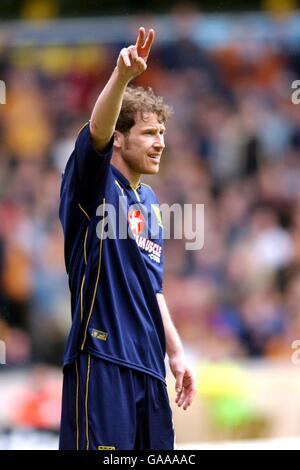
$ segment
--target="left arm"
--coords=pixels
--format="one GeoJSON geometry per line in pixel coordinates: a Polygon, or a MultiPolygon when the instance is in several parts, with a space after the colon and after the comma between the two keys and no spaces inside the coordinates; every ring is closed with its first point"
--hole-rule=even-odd
{"type": "Polygon", "coordinates": [[[176,380],[175,388],[176,392],[176,403],[180,408],[183,404],[183,409],[186,410],[191,404],[196,394],[195,383],[195,379],[191,369],[187,366],[182,343],[178,333],[174,325],[172,320],[163,294],[158,293],[157,298],[161,313],[166,337],[166,348],[169,359],[170,368],[176,380]]]}

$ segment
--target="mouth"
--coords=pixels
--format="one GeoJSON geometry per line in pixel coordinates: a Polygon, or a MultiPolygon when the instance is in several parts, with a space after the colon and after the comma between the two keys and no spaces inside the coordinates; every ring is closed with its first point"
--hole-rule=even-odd
{"type": "Polygon", "coordinates": [[[158,164],[159,163],[160,163],[161,156],[160,154],[158,155],[154,154],[156,155],[148,155],[148,156],[153,162],[158,164]]]}

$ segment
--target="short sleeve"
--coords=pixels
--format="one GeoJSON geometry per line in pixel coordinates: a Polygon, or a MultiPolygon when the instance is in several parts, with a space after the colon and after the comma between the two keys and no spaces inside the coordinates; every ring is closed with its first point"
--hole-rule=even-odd
{"type": "Polygon", "coordinates": [[[78,182],[78,192],[79,192],[83,202],[88,203],[89,206],[97,196],[98,193],[107,173],[112,154],[113,142],[113,137],[104,150],[100,152],[93,145],[90,133],[89,123],[87,123],[80,132],[76,140],[74,152],[75,156],[75,171],[77,172],[78,182]]]}

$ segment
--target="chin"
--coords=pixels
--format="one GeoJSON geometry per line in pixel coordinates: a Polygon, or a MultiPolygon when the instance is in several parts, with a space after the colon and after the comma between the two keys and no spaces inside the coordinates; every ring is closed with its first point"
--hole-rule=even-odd
{"type": "Polygon", "coordinates": [[[158,173],[159,171],[159,165],[154,165],[149,168],[150,167],[148,167],[144,169],[143,174],[153,175],[158,173]]]}

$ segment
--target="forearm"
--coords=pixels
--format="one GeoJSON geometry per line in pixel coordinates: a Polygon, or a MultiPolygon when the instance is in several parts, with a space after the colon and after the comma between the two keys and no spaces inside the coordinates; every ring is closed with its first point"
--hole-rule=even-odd
{"type": "Polygon", "coordinates": [[[90,125],[90,129],[93,142],[96,148],[100,150],[103,150],[113,135],[118,117],[121,109],[122,101],[124,92],[128,83],[128,79],[122,76],[117,67],[116,66],[110,78],[97,100],[91,115],[90,125]]]}
{"type": "Polygon", "coordinates": [[[170,357],[177,354],[184,354],[182,342],[173,322],[166,303],[165,298],[163,294],[157,294],[157,298],[161,313],[163,322],[166,340],[166,348],[168,356],[170,357]]]}
{"type": "Polygon", "coordinates": [[[91,136],[95,147],[99,150],[103,150],[106,146],[113,135],[122,104],[124,92],[128,84],[131,80],[145,71],[147,67],[146,63],[154,38],[154,32],[151,28],[146,39],[145,37],[145,29],[141,27],[135,44],[127,48],[123,48],[120,53],[117,60],[116,66],[109,80],[98,98],[91,115],[90,126],[91,136]]]}

